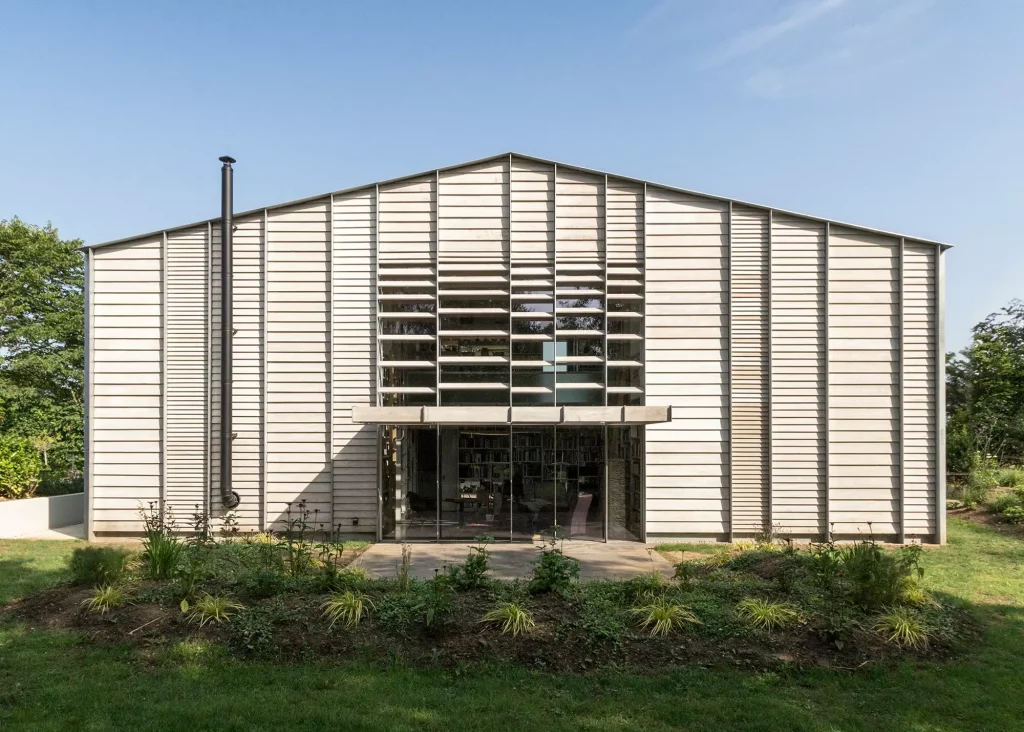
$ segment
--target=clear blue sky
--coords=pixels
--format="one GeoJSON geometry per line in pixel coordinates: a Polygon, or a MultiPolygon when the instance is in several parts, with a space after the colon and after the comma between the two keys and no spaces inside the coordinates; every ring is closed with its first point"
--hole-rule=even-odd
{"type": "Polygon", "coordinates": [[[182,0],[164,3],[7,2],[0,6],[0,90],[0,216],[55,224],[64,236],[98,242],[218,215],[218,155],[237,157],[236,208],[256,207],[511,150],[956,244],[947,261],[947,346],[964,346],[971,325],[1012,297],[1024,295],[1024,33],[1024,3],[1017,0],[722,0],[489,2],[227,3],[182,0]]]}

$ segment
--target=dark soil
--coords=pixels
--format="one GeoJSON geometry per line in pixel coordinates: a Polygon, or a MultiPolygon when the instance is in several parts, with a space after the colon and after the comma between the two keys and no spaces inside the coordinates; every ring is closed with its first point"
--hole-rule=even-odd
{"type": "Polygon", "coordinates": [[[999,515],[985,507],[980,505],[974,508],[966,506],[947,510],[947,515],[966,520],[976,524],[995,529],[1005,534],[1013,536],[1024,537],[1024,525],[1011,524],[1003,520],[999,515]]]}
{"type": "MultiPolygon", "coordinates": [[[[266,600],[242,601],[251,609],[264,608],[273,619],[268,640],[254,651],[239,641],[238,622],[199,628],[188,620],[176,604],[133,603],[102,616],[86,611],[81,603],[90,595],[87,588],[63,586],[39,593],[0,609],[0,616],[16,617],[36,628],[78,631],[97,641],[112,643],[126,642],[146,649],[196,637],[227,644],[235,655],[301,661],[319,658],[369,662],[393,662],[450,668],[470,663],[501,662],[530,668],[577,672],[615,665],[641,672],[652,672],[685,665],[771,669],[796,666],[853,669],[869,664],[909,658],[945,658],[954,655],[954,648],[934,645],[926,651],[912,651],[886,644],[874,634],[862,630],[840,649],[824,640],[817,630],[804,625],[788,631],[718,634],[688,629],[666,637],[651,637],[637,627],[614,639],[597,638],[580,625],[578,609],[566,598],[551,594],[532,597],[526,603],[537,625],[530,633],[514,638],[480,622],[480,618],[496,603],[487,590],[458,592],[455,611],[441,628],[428,629],[417,623],[400,633],[379,627],[373,613],[356,628],[330,627],[321,614],[322,595],[292,594],[266,600]]],[[[777,569],[769,560],[751,569],[769,576],[777,569]]]]}

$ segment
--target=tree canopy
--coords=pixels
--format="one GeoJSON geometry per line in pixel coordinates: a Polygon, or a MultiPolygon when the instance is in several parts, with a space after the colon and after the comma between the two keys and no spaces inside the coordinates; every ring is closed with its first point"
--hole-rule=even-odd
{"type": "Polygon", "coordinates": [[[1015,299],[999,311],[990,315],[972,329],[972,342],[958,354],[947,354],[947,467],[952,472],[968,472],[971,455],[977,452],[995,457],[1001,463],[1019,463],[1024,457],[1024,302],[1015,299]]]}
{"type": "Polygon", "coordinates": [[[0,436],[29,438],[35,445],[47,447],[47,464],[53,471],[65,471],[81,467],[83,456],[84,316],[84,259],[80,250],[82,240],[62,240],[53,226],[33,226],[15,219],[0,222],[0,436]]]}

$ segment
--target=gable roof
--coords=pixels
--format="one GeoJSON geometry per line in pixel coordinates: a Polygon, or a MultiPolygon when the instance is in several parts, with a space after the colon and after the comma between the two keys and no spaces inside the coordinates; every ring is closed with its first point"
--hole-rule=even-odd
{"type": "MultiPolygon", "coordinates": [[[[951,244],[930,239],[902,234],[881,229],[848,223],[779,208],[701,192],[646,180],[583,167],[514,152],[508,152],[461,163],[311,196],[272,205],[233,213],[234,218],[285,208],[330,197],[420,178],[483,163],[514,158],[555,166],[569,170],[593,175],[613,177],[619,180],[656,187],[665,190],[748,207],[823,223],[829,223],[853,230],[909,240],[919,243],[934,244],[943,249],[951,248],[951,244]]],[[[141,234],[83,246],[83,250],[124,243],[165,233],[184,230],[221,221],[219,216],[183,225],[160,229],[141,234]]]]}

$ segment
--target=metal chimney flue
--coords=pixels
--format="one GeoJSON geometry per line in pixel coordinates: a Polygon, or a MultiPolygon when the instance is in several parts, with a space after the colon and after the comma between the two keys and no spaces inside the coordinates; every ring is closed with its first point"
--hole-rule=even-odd
{"type": "Polygon", "coordinates": [[[220,490],[223,508],[227,510],[235,508],[240,502],[240,495],[232,489],[232,450],[233,430],[232,426],[233,356],[233,293],[232,289],[233,269],[232,257],[233,247],[233,172],[232,165],[236,160],[228,156],[218,158],[223,164],[221,171],[221,342],[220,443],[220,490]]]}

